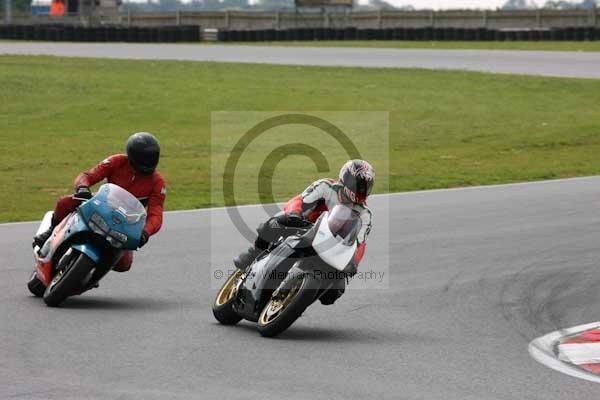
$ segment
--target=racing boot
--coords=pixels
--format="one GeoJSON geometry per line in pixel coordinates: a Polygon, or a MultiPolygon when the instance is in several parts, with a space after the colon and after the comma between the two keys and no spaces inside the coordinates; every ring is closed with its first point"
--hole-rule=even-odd
{"type": "Polygon", "coordinates": [[[241,270],[245,270],[263,250],[259,249],[254,246],[249,247],[247,251],[241,253],[233,259],[233,262],[236,267],[241,270]]]}
{"type": "Polygon", "coordinates": [[[319,299],[322,305],[331,305],[344,294],[345,290],[341,289],[332,288],[327,290],[323,293],[319,299]]]}
{"type": "Polygon", "coordinates": [[[331,305],[344,294],[345,290],[345,280],[341,279],[334,283],[334,285],[323,293],[322,294],[319,299],[322,305],[331,305]]]}
{"type": "Polygon", "coordinates": [[[56,226],[53,222],[50,227],[45,231],[33,237],[33,243],[34,247],[36,245],[41,249],[45,243],[50,237],[51,236],[53,231],[56,226]]]}

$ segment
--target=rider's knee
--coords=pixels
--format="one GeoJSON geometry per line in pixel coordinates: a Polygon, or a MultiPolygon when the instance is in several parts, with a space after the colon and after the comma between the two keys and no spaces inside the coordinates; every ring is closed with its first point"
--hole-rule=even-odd
{"type": "Polygon", "coordinates": [[[133,260],[133,256],[132,252],[127,251],[129,252],[125,252],[112,269],[117,272],[126,272],[130,270],[132,265],[133,260]]]}

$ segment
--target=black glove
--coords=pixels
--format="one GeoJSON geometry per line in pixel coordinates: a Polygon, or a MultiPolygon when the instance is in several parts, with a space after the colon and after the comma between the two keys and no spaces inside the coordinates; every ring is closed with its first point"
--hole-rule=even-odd
{"type": "Polygon", "coordinates": [[[87,186],[78,186],[76,189],[75,193],[72,197],[76,199],[88,200],[92,197],[92,193],[89,187],[87,186]]]}
{"type": "Polygon", "coordinates": [[[294,228],[307,226],[308,222],[302,216],[295,213],[291,213],[287,214],[283,214],[277,217],[277,220],[281,225],[294,228]]]}
{"type": "Polygon", "coordinates": [[[143,231],[140,238],[138,248],[141,248],[148,242],[149,238],[149,234],[144,230],[143,231]]]}

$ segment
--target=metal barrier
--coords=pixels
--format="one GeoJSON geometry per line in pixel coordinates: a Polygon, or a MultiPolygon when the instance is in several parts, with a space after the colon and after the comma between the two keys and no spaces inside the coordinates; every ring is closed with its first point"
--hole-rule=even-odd
{"type": "Polygon", "coordinates": [[[103,42],[196,42],[201,40],[201,31],[198,25],[181,26],[145,27],[108,26],[100,27],[89,27],[69,25],[53,25],[46,24],[42,25],[0,25],[0,39],[25,40],[60,41],[103,42]]]}
{"type": "MultiPolygon", "coordinates": [[[[353,27],[343,28],[321,28],[296,28],[281,30],[272,29],[256,30],[219,30],[216,34],[217,41],[230,42],[296,41],[342,40],[359,40],[456,41],[589,41],[600,40],[600,28],[586,27],[572,27],[545,29],[509,29],[503,30],[479,28],[433,28],[429,27],[411,28],[358,29],[353,27]]],[[[44,25],[0,25],[0,39],[96,42],[196,42],[202,40],[201,29],[198,25],[143,27],[111,26],[89,27],[69,25],[44,25]]]]}
{"type": "Polygon", "coordinates": [[[340,40],[393,40],[416,41],[506,41],[591,41],[600,40],[600,28],[586,27],[574,27],[543,29],[510,29],[502,30],[479,28],[426,28],[387,28],[383,29],[329,28],[297,28],[282,30],[220,30],[217,35],[218,41],[229,42],[291,41],[340,40]]]}

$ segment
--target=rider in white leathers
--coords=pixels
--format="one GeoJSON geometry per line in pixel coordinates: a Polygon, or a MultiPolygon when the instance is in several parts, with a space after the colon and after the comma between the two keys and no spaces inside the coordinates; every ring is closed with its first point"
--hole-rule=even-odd
{"type": "MultiPolygon", "coordinates": [[[[235,258],[234,263],[237,268],[244,269],[262,252],[267,249],[270,243],[280,237],[282,232],[277,228],[282,225],[291,227],[300,226],[306,221],[315,222],[321,214],[339,204],[344,204],[351,207],[359,213],[362,221],[361,229],[357,239],[358,243],[356,252],[349,266],[350,275],[355,274],[366,249],[366,241],[372,226],[372,214],[366,204],[367,199],[372,189],[374,182],[374,171],[371,165],[363,160],[350,160],[341,168],[338,179],[321,179],[314,182],[302,193],[289,200],[285,205],[283,213],[259,225],[257,229],[258,236],[253,246],[235,258]]],[[[344,292],[344,287],[333,287],[320,297],[322,304],[333,304],[344,292]]],[[[342,279],[341,285],[345,284],[342,279]]]]}

